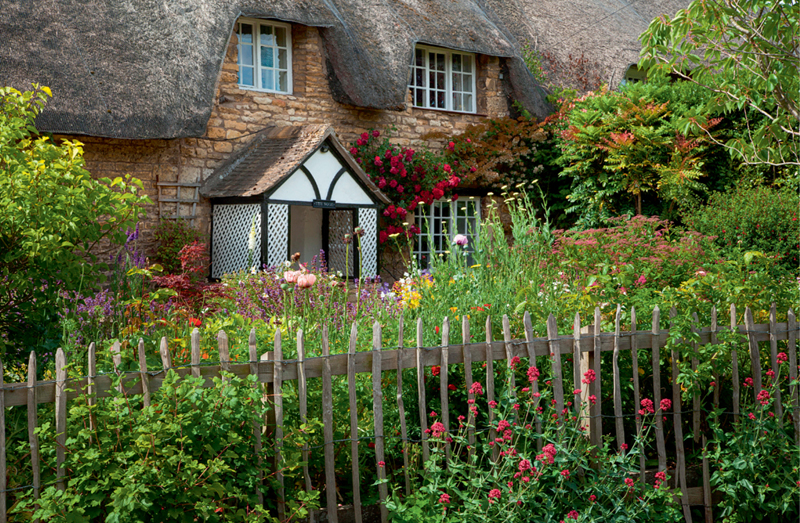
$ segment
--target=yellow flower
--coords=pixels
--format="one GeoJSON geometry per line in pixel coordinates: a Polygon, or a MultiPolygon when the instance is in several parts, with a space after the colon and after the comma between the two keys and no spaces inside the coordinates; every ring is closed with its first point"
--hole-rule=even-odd
{"type": "Polygon", "coordinates": [[[457,307],[451,307],[450,310],[454,315],[457,311],[457,307]]]}

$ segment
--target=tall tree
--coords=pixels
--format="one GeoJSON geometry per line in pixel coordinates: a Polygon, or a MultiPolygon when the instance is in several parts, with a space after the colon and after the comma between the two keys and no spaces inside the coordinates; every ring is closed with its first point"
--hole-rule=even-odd
{"type": "MultiPolygon", "coordinates": [[[[639,67],[648,69],[648,74],[671,74],[700,85],[716,93],[706,108],[745,109],[749,116],[745,137],[730,140],[724,145],[748,163],[778,166],[800,166],[800,0],[695,0],[671,19],[663,16],[654,20],[640,38],[643,45],[639,67]]],[[[702,110],[687,118],[683,125],[688,129],[702,125],[702,110]]]]}

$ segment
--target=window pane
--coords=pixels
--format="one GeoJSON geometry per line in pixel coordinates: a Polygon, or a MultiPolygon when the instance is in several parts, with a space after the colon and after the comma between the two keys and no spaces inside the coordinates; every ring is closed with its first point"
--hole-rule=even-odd
{"type": "Polygon", "coordinates": [[[445,83],[445,74],[443,73],[437,73],[436,78],[436,88],[439,89],[445,89],[446,84],[445,83]]]}
{"type": "Polygon", "coordinates": [[[473,57],[471,56],[465,56],[467,55],[463,56],[463,71],[467,73],[471,73],[472,71],[472,65],[473,57]]]}
{"type": "Polygon", "coordinates": [[[462,75],[460,74],[453,74],[453,90],[456,91],[462,91],[462,75]]]}
{"type": "Polygon", "coordinates": [[[425,69],[417,68],[414,75],[415,79],[414,85],[418,86],[423,87],[425,86],[424,77],[425,79],[424,70],[425,69]]]}
{"type": "Polygon", "coordinates": [[[288,69],[288,50],[284,49],[278,49],[278,68],[283,69],[288,69]]]}
{"type": "Polygon", "coordinates": [[[453,96],[453,110],[456,111],[464,111],[461,100],[462,95],[458,93],[454,93],[453,96]]]}
{"type": "Polygon", "coordinates": [[[278,90],[283,91],[288,91],[288,72],[282,71],[281,70],[278,74],[279,82],[278,90]]]}
{"type": "Polygon", "coordinates": [[[286,29],[282,27],[275,27],[274,29],[275,39],[277,46],[282,47],[287,47],[286,36],[286,29]]]}
{"type": "Polygon", "coordinates": [[[453,55],[452,60],[452,70],[455,72],[460,72],[461,70],[461,55],[453,55]]]}
{"type": "Polygon", "coordinates": [[[415,105],[419,107],[424,107],[425,105],[425,93],[424,89],[417,89],[416,92],[415,101],[415,105]]]}
{"type": "Polygon", "coordinates": [[[462,77],[462,88],[458,90],[471,93],[472,91],[473,93],[472,80],[472,75],[461,75],[462,77]]]}
{"type": "Polygon", "coordinates": [[[441,71],[445,71],[446,69],[445,56],[444,54],[438,54],[436,55],[437,59],[437,70],[441,71]]]}
{"type": "Polygon", "coordinates": [[[274,63],[273,48],[271,47],[261,47],[261,66],[270,68],[274,67],[274,63]]]}
{"type": "Polygon", "coordinates": [[[239,85],[254,86],[254,76],[252,67],[239,67],[239,85]]]}
{"type": "Polygon", "coordinates": [[[463,97],[463,109],[461,110],[468,111],[473,111],[473,95],[471,94],[464,94],[463,97]]]}
{"type": "Polygon", "coordinates": [[[270,69],[262,69],[261,74],[261,89],[268,89],[275,90],[275,78],[274,71],[270,69]]]}
{"type": "Polygon", "coordinates": [[[444,109],[446,107],[445,104],[445,93],[442,91],[437,91],[437,102],[436,107],[444,109]]]}
{"type": "Polygon", "coordinates": [[[432,107],[433,108],[437,107],[436,98],[436,92],[432,90],[430,91],[429,92],[429,102],[428,107],[432,107]]]}
{"type": "Polygon", "coordinates": [[[253,27],[249,24],[240,24],[239,43],[253,43],[253,27]]]}
{"type": "Polygon", "coordinates": [[[261,30],[260,41],[261,45],[267,45],[271,46],[274,45],[274,39],[272,33],[272,26],[261,25],[261,30]]]}
{"type": "Polygon", "coordinates": [[[238,61],[240,65],[244,65],[253,66],[253,45],[244,45],[240,44],[238,47],[238,61]]]}
{"type": "Polygon", "coordinates": [[[423,67],[425,66],[424,59],[424,51],[420,49],[416,49],[415,52],[415,65],[419,67],[423,67]]]}

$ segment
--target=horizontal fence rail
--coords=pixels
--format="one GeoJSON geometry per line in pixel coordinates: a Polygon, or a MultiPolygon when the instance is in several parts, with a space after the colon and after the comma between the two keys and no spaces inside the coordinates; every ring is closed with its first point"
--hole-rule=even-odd
{"type": "MultiPolygon", "coordinates": [[[[602,417],[613,417],[616,442],[626,441],[623,419],[636,416],[636,412],[623,413],[620,364],[623,352],[632,358],[634,406],[639,407],[641,387],[637,352],[646,350],[652,354],[654,403],[660,406],[662,386],[660,356],[670,337],[670,329],[661,329],[661,311],[654,309],[649,330],[638,327],[635,310],[631,310],[631,331],[620,330],[620,306],[617,307],[614,332],[601,332],[599,307],[590,325],[584,325],[576,314],[572,334],[558,334],[555,317],[547,318],[547,337],[533,337],[529,314],[524,315],[525,339],[511,339],[508,317],[503,316],[503,340],[493,340],[491,320],[487,317],[485,342],[473,342],[468,321],[462,320],[462,338],[470,343],[450,344],[450,321],[443,320],[441,346],[423,346],[423,321],[416,321],[416,347],[403,347],[404,321],[399,319],[399,347],[383,349],[380,324],[374,324],[371,350],[358,352],[356,324],[352,328],[347,354],[330,354],[327,326],[322,329],[322,357],[307,357],[302,330],[297,333],[297,359],[284,360],[279,329],[271,349],[260,356],[254,329],[248,341],[249,361],[231,363],[227,335],[220,330],[217,339],[219,362],[201,363],[199,330],[195,328],[191,336],[191,365],[174,367],[166,337],[159,345],[161,369],[147,369],[144,340],[136,348],[139,370],[122,372],[119,341],[112,346],[113,373],[122,377],[119,389],[128,394],[141,394],[146,407],[170,368],[182,376],[206,377],[204,387],[213,386],[211,379],[224,371],[240,376],[254,375],[270,388],[271,419],[253,426],[255,448],[260,451],[265,436],[274,437],[276,463],[280,463],[284,413],[282,387],[288,381],[296,381],[301,423],[308,417],[308,379],[321,378],[326,501],[329,521],[338,523],[334,448],[332,376],[346,376],[350,417],[349,431],[351,447],[355,521],[362,522],[359,459],[359,421],[357,415],[356,373],[372,373],[373,436],[378,480],[387,479],[384,463],[385,444],[383,403],[395,400],[400,419],[399,438],[402,442],[404,493],[411,494],[408,448],[414,442],[409,439],[403,395],[403,372],[396,372],[396,398],[381,382],[382,372],[408,368],[416,370],[422,455],[428,460],[427,405],[424,369],[439,365],[440,400],[445,431],[450,431],[448,366],[463,365],[467,385],[485,378],[487,401],[496,399],[495,362],[519,358],[534,366],[539,358],[545,358],[549,364],[557,413],[573,400],[576,407],[595,397],[588,414],[580,418],[592,443],[602,445],[602,417]],[[612,365],[611,395],[601,395],[601,363],[604,353],[611,353],[612,365]],[[573,356],[573,376],[563,375],[562,359],[566,355],[573,356]],[[612,396],[614,416],[602,415],[602,400],[612,396]],[[473,376],[473,363],[486,362],[486,376],[473,376]],[[591,385],[581,385],[581,378],[591,368],[597,377],[591,385]],[[270,435],[264,430],[268,424],[274,429],[270,435]]],[[[88,349],[88,377],[68,378],[66,355],[61,348],[56,353],[55,380],[37,380],[37,354],[30,353],[27,383],[4,383],[0,360],[0,523],[7,521],[6,407],[27,406],[32,483],[29,487],[37,498],[41,490],[37,404],[54,403],[57,450],[56,483],[62,490],[68,478],[64,466],[68,401],[87,393],[91,404],[111,394],[112,376],[97,373],[96,347],[93,342],[88,349]]],[[[759,342],[769,342],[771,369],[778,375],[777,344],[785,339],[789,361],[790,399],[796,442],[800,436],[798,401],[796,344],[798,328],[794,312],[788,311],[787,322],[777,323],[774,304],[767,324],[754,324],[751,310],[745,310],[743,325],[737,324],[735,307],[730,309],[730,323],[718,321],[716,309],[712,311],[711,326],[694,329],[699,338],[693,345],[717,344],[720,332],[736,332],[746,337],[747,343],[732,351],[732,404],[735,423],[740,418],[740,362],[749,359],[756,395],[762,387],[759,342]]],[[[673,347],[671,354],[671,391],[676,460],[673,487],[680,489],[685,520],[691,521],[690,505],[703,505],[706,522],[711,520],[712,495],[709,484],[709,466],[705,451],[705,436],[701,431],[701,401],[697,393],[684,408],[677,379],[679,355],[673,347]],[[702,440],[702,487],[687,486],[683,428],[683,415],[690,417],[695,444],[702,440]]],[[[657,415],[654,439],[659,470],[667,470],[664,417],[657,415]]],[[[285,518],[284,481],[280,467],[276,467],[278,518],[285,518]]],[[[314,488],[307,462],[311,447],[303,446],[303,486],[308,492],[314,488]]],[[[381,521],[387,521],[388,486],[383,481],[378,485],[381,521]]],[[[471,411],[467,421],[469,443],[474,445],[476,434],[471,411]]],[[[778,417],[784,408],[778,392],[774,408],[778,417]]],[[[645,458],[640,454],[640,481],[645,481],[645,458]]],[[[713,393],[714,407],[720,406],[719,385],[713,393]]],[[[535,419],[536,432],[542,434],[542,419],[535,419]]],[[[530,386],[536,394],[540,385],[535,380],[530,386]]],[[[699,365],[696,357],[691,360],[693,370],[699,365]]],[[[494,429],[489,428],[489,438],[495,438],[494,429]]],[[[510,391],[515,391],[511,372],[510,391]]],[[[641,423],[637,416],[637,433],[641,423]]],[[[494,415],[490,408],[489,423],[494,415]]]]}

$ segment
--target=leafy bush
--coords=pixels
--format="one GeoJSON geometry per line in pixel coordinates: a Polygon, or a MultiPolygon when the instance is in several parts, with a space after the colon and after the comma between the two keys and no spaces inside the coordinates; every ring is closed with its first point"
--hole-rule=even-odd
{"type": "MultiPolygon", "coordinates": [[[[771,410],[774,392],[774,387],[767,387],[761,394],[767,392],[762,402],[753,396],[752,389],[746,382],[743,386],[743,412],[741,422],[731,427],[725,425],[722,413],[714,413],[709,420],[715,436],[710,445],[709,458],[712,464],[711,486],[722,495],[714,514],[724,522],[741,522],[766,521],[772,522],[796,521],[800,515],[800,508],[797,503],[800,487],[798,468],[800,461],[800,447],[796,444],[790,429],[791,423],[786,415],[783,420],[776,419],[771,410]]],[[[781,374],[786,372],[787,364],[784,357],[781,374]]]]}
{"type": "MultiPolygon", "coordinates": [[[[81,400],[72,403],[69,413],[65,469],[70,472],[63,493],[53,485],[43,488],[38,501],[29,493],[12,511],[22,516],[49,521],[115,521],[124,522],[147,521],[265,521],[265,508],[258,505],[257,491],[267,489],[258,483],[259,471],[265,469],[268,456],[266,449],[259,454],[254,451],[253,424],[262,421],[267,409],[254,375],[244,379],[228,375],[214,379],[214,387],[202,388],[204,378],[180,377],[172,370],[167,373],[161,388],[153,393],[151,407],[142,407],[141,396],[125,396],[112,389],[112,398],[99,400],[94,407],[81,400]],[[94,418],[97,430],[90,429],[89,418],[94,418]]],[[[55,470],[56,446],[52,424],[46,422],[39,430],[43,459],[49,471],[55,470]]],[[[306,515],[306,508],[293,502],[287,511],[300,518],[306,515]]],[[[43,483],[48,484],[53,478],[45,477],[43,483]]],[[[303,501],[313,504],[311,497],[303,501]]]]}
{"type": "Polygon", "coordinates": [[[65,139],[58,145],[50,137],[38,135],[34,122],[51,94],[49,88],[34,86],[34,91],[23,92],[7,87],[0,87],[0,164],[2,168],[0,179],[0,354],[9,344],[34,345],[41,341],[42,331],[52,326],[59,292],[89,287],[101,279],[104,264],[98,262],[92,248],[105,241],[121,244],[126,240],[125,230],[133,228],[142,212],[141,204],[149,203],[149,198],[138,195],[143,186],[140,181],[131,177],[95,180],[84,168],[82,143],[65,139]]]}
{"type": "MultiPolygon", "coordinates": [[[[632,476],[637,469],[643,434],[638,435],[630,452],[626,444],[618,453],[607,446],[593,450],[577,419],[578,410],[569,402],[562,413],[551,407],[552,391],[549,380],[541,385],[541,393],[532,393],[527,382],[538,380],[539,370],[530,366],[525,381],[511,396],[507,387],[501,401],[487,404],[481,394],[482,386],[477,382],[471,385],[477,400],[458,420],[458,428],[448,433],[435,412],[431,412],[431,460],[425,463],[421,487],[404,500],[397,493],[387,505],[393,513],[392,521],[403,522],[437,521],[454,522],[522,522],[535,521],[545,523],[601,521],[642,521],[657,522],[678,521],[681,517],[668,489],[659,484],[666,480],[666,471],[659,471],[655,486],[645,485],[632,476]],[[488,430],[477,430],[477,444],[469,444],[468,431],[474,419],[484,419],[485,410],[492,410],[496,421],[474,423],[488,430]],[[542,435],[538,434],[534,426],[537,414],[543,425],[542,435]],[[449,443],[452,458],[447,460],[446,447],[449,443]]],[[[652,427],[654,417],[645,415],[645,425],[652,427]]],[[[593,381],[587,373],[584,380],[593,381]]],[[[581,409],[588,409],[588,400],[581,409]]]]}
{"type": "Polygon", "coordinates": [[[711,94],[692,83],[653,79],[647,83],[626,84],[617,92],[605,90],[589,93],[577,99],[564,101],[557,116],[552,119],[557,130],[564,176],[572,180],[571,206],[567,211],[577,213],[582,226],[597,226],[604,218],[630,212],[674,218],[679,211],[703,201],[708,190],[732,185],[732,181],[759,169],[742,167],[718,142],[745,132],[746,121],[740,113],[704,114],[701,109],[711,94]],[[700,120],[705,125],[697,127],[700,120]]]}
{"type": "Polygon", "coordinates": [[[198,230],[190,226],[188,222],[184,220],[179,219],[177,220],[161,220],[154,232],[154,237],[158,243],[153,259],[154,262],[162,266],[164,270],[167,274],[179,274],[182,270],[182,264],[180,256],[180,252],[185,246],[202,240],[202,236],[198,230]]]}
{"type": "Polygon", "coordinates": [[[779,263],[787,269],[796,271],[800,254],[800,229],[798,225],[798,211],[800,200],[797,191],[790,188],[773,188],[762,186],[747,188],[739,186],[726,192],[714,193],[706,206],[687,212],[684,218],[685,224],[694,230],[717,237],[716,243],[729,258],[740,257],[744,251],[757,251],[776,255],[779,263]]]}

